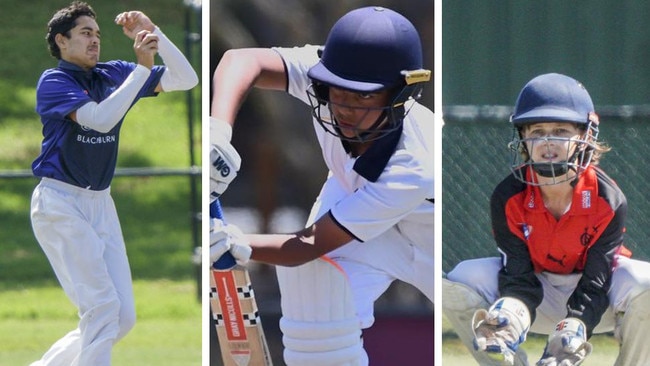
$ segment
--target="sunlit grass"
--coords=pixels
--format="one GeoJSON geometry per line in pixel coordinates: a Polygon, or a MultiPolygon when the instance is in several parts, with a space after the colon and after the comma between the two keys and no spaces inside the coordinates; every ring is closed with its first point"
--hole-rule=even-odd
{"type": "MultiPolygon", "coordinates": [[[[135,280],[134,287],[138,320],[134,329],[121,341],[115,347],[113,357],[115,364],[132,365],[201,365],[201,325],[200,304],[196,296],[196,287],[192,281],[175,281],[159,280],[143,281],[135,280]]],[[[56,283],[30,286],[21,286],[14,288],[3,288],[0,292],[0,350],[3,365],[25,365],[39,358],[57,339],[76,327],[77,321],[76,310],[70,303],[56,283]]]]}

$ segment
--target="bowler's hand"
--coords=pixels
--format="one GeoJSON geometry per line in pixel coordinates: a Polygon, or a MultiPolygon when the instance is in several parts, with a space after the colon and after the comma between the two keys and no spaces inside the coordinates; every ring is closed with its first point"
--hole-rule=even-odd
{"type": "Polygon", "coordinates": [[[131,39],[135,40],[137,35],[140,31],[145,30],[149,32],[153,32],[155,28],[155,24],[149,19],[147,15],[140,11],[129,11],[118,14],[115,19],[115,23],[122,26],[123,31],[125,35],[131,39]]]}
{"type": "Polygon", "coordinates": [[[154,57],[158,50],[158,36],[155,34],[145,30],[141,30],[136,36],[134,42],[134,49],[137,59],[137,63],[151,69],[154,64],[154,57]]]}

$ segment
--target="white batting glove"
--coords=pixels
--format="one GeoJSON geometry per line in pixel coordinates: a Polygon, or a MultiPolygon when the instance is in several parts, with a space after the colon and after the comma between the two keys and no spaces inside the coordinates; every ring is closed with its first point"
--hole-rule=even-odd
{"type": "Polygon", "coordinates": [[[224,224],[222,220],[215,218],[210,218],[210,260],[212,264],[228,251],[232,254],[238,264],[243,266],[250,260],[252,249],[248,241],[245,236],[238,227],[232,224],[224,224]]]}
{"type": "Polygon", "coordinates": [[[211,202],[215,201],[227,188],[230,183],[234,180],[241,165],[241,158],[230,142],[232,135],[232,127],[224,121],[210,117],[210,142],[211,146],[210,155],[210,190],[211,202]]]}
{"type": "Polygon", "coordinates": [[[517,299],[510,297],[504,297],[497,300],[488,310],[480,309],[475,312],[473,317],[472,324],[474,335],[474,346],[476,350],[486,352],[489,357],[500,362],[505,365],[514,365],[514,356],[520,344],[524,342],[530,326],[530,315],[528,310],[524,303],[517,299]]]}
{"type": "Polygon", "coordinates": [[[586,327],[582,321],[576,318],[566,318],[557,324],[554,332],[549,336],[542,358],[537,362],[536,366],[576,366],[581,364],[592,351],[593,347],[587,340],[586,335],[586,327]]]}

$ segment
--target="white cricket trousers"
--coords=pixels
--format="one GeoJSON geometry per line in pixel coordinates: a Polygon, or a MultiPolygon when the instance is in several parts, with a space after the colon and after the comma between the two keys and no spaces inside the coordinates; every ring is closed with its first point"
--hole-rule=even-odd
{"type": "Polygon", "coordinates": [[[31,220],[34,233],[67,296],[78,309],[80,320],[77,327],[53,344],[40,360],[32,364],[40,366],[107,366],[111,364],[111,353],[113,345],[128,333],[135,323],[135,310],[131,274],[122,233],[114,203],[110,194],[110,188],[102,191],[91,191],[44,177],[34,190],[31,205],[31,220]]]}

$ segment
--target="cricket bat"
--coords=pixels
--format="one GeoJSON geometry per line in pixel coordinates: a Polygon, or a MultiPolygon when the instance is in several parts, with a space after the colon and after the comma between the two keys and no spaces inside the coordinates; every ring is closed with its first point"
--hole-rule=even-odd
{"type": "MultiPolygon", "coordinates": [[[[224,366],[272,366],[272,361],[264,333],[248,271],[245,267],[235,266],[235,260],[230,253],[226,252],[218,261],[211,265],[210,285],[211,287],[210,302],[224,366]]],[[[218,199],[210,205],[210,216],[215,218],[224,219],[218,199]]]]}

